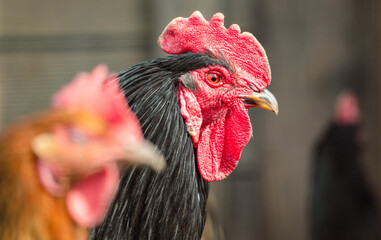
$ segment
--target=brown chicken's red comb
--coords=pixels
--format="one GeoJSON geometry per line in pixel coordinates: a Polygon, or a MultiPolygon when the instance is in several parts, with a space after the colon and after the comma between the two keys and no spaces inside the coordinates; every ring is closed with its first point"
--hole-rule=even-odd
{"type": "Polygon", "coordinates": [[[254,78],[259,86],[255,86],[261,90],[266,87],[271,81],[271,73],[266,53],[261,45],[251,33],[245,32],[241,33],[240,27],[236,24],[231,25],[227,30],[224,26],[224,15],[220,13],[215,14],[209,22],[205,20],[200,12],[196,11],[188,18],[178,17],[168,24],[159,38],[158,43],[163,50],[170,54],[179,54],[187,52],[204,52],[207,50],[214,52],[219,51],[230,60],[241,73],[241,77],[251,80],[254,78]]]}
{"type": "MultiPolygon", "coordinates": [[[[84,72],[80,73],[68,84],[56,93],[53,97],[53,107],[71,110],[75,110],[86,109],[92,111],[102,117],[116,128],[115,132],[120,133],[120,135],[126,135],[140,138],[141,134],[140,125],[135,115],[133,114],[125,100],[123,92],[119,87],[119,83],[116,76],[111,75],[108,70],[107,66],[103,65],[98,65],[90,73],[84,72]]],[[[123,136],[126,140],[129,137],[123,136]]]]}

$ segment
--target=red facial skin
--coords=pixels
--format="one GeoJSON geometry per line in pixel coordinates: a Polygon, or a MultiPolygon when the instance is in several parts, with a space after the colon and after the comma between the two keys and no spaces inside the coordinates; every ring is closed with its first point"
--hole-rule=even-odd
{"type": "Polygon", "coordinates": [[[182,112],[185,116],[187,125],[191,125],[193,130],[192,135],[194,145],[197,149],[198,161],[199,170],[203,178],[208,181],[218,181],[227,177],[234,169],[237,165],[242,151],[252,136],[252,129],[247,108],[252,106],[244,104],[239,95],[250,95],[254,92],[246,85],[241,83],[245,83],[245,81],[239,80],[238,76],[221,66],[211,66],[211,67],[200,69],[190,73],[195,80],[199,90],[194,92],[181,86],[179,95],[182,106],[182,112]],[[188,109],[192,109],[193,113],[189,113],[188,109]]]}

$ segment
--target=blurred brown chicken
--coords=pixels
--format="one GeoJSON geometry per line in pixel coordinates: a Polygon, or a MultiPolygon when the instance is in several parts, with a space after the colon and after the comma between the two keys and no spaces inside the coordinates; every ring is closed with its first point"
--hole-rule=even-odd
{"type": "Polygon", "coordinates": [[[140,164],[147,165],[158,171],[165,167],[165,161],[152,145],[144,141],[138,120],[128,108],[120,91],[117,80],[110,78],[107,67],[100,65],[90,73],[81,73],[71,83],[56,94],[53,99],[53,107],[45,112],[26,118],[19,123],[7,128],[0,138],[0,240],[22,239],[27,240],[36,239],[40,240],[51,239],[59,240],[88,238],[87,229],[100,223],[117,188],[119,181],[119,170],[121,166],[140,164]]]}

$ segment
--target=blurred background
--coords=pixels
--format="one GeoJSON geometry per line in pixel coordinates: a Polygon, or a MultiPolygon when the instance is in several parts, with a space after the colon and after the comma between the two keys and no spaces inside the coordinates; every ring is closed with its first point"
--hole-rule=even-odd
{"type": "Polygon", "coordinates": [[[256,0],[199,0],[195,1],[175,0],[32,0],[0,0],[0,128],[19,117],[49,106],[51,94],[68,82],[79,71],[90,70],[99,63],[106,63],[112,71],[116,72],[140,62],[165,55],[157,45],[157,38],[168,23],[177,16],[189,17],[194,10],[200,10],[206,19],[210,19],[215,12],[222,12],[225,16],[225,27],[237,22],[242,30],[253,33],[266,50],[272,70],[272,82],[269,88],[278,100],[280,107],[279,117],[258,108],[250,111],[255,136],[245,149],[238,168],[225,180],[212,184],[212,190],[219,209],[218,215],[223,227],[226,239],[299,240],[309,239],[309,207],[311,195],[311,162],[312,150],[332,116],[336,97],[344,88],[350,88],[358,95],[363,118],[368,156],[363,162],[366,174],[377,196],[381,199],[381,107],[377,105],[381,100],[380,62],[381,2],[374,0],[353,1],[341,0],[302,1],[256,0]]]}

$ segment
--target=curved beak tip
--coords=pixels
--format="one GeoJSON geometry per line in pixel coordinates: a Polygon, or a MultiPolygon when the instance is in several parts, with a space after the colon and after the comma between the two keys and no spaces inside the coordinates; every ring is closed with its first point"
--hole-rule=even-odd
{"type": "Polygon", "coordinates": [[[277,115],[279,114],[279,109],[277,108],[272,111],[277,115]]]}
{"type": "Polygon", "coordinates": [[[279,108],[278,103],[275,97],[269,90],[265,89],[261,92],[254,92],[252,95],[248,96],[238,96],[243,99],[245,104],[246,104],[253,107],[259,107],[266,110],[271,111],[278,115],[279,111],[279,108]]]}

